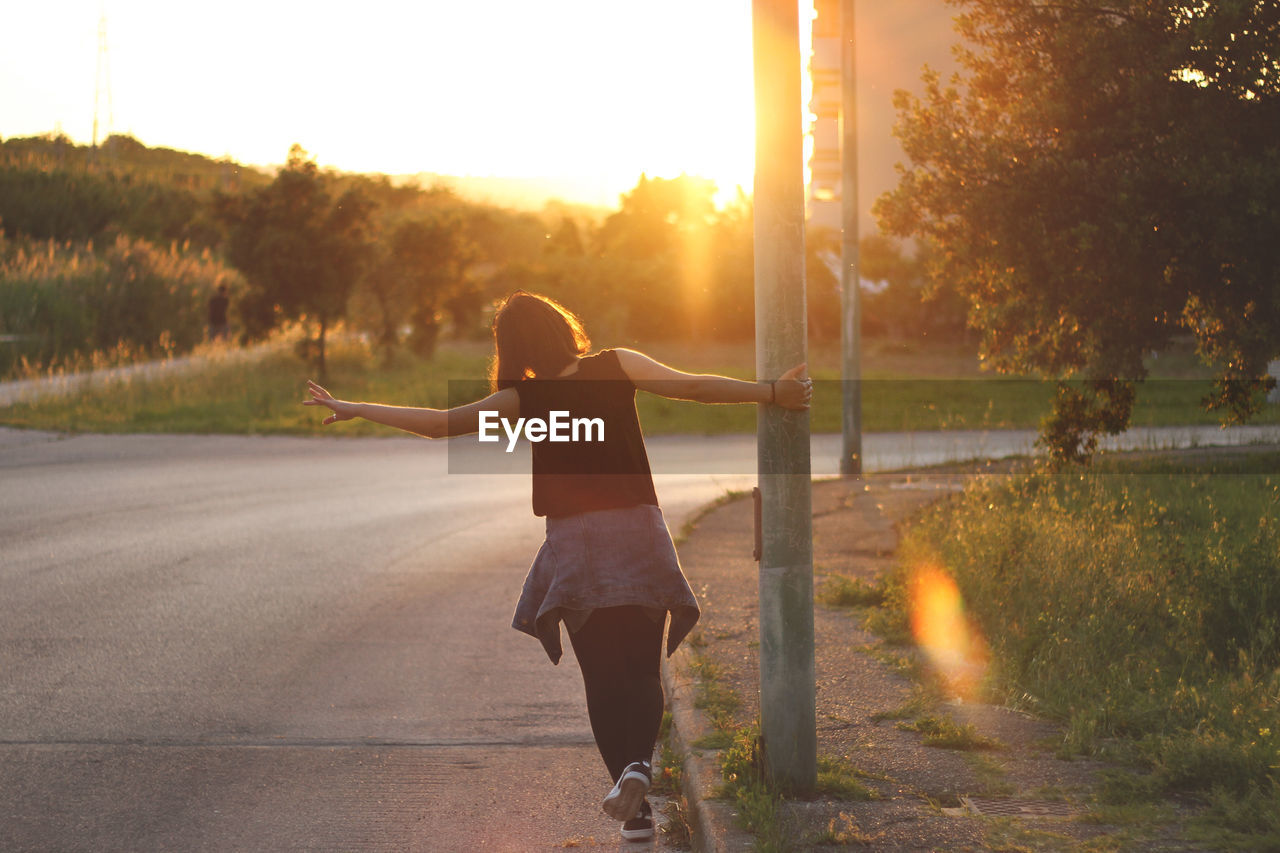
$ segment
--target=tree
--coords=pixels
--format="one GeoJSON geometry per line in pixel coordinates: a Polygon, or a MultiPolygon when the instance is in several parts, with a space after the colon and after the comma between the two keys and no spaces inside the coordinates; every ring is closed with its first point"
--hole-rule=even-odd
{"type": "Polygon", "coordinates": [[[269,185],[238,199],[222,198],[221,211],[230,228],[227,249],[230,262],[243,272],[251,287],[241,311],[251,334],[262,334],[274,326],[279,317],[314,319],[317,323],[316,360],[321,377],[326,373],[326,334],[333,324],[345,317],[350,294],[364,272],[372,251],[369,222],[373,206],[359,189],[350,189],[335,198],[330,181],[298,145],[292,146],[286,165],[269,185]]]}
{"type": "Polygon", "coordinates": [[[403,308],[402,321],[407,319],[411,328],[410,345],[420,355],[429,358],[434,355],[442,321],[446,312],[457,318],[478,307],[477,292],[468,275],[468,268],[476,258],[476,246],[465,236],[463,222],[456,214],[441,212],[429,218],[406,220],[397,225],[389,239],[384,267],[379,276],[393,283],[403,308]]]}
{"type": "Polygon", "coordinates": [[[961,340],[966,338],[965,307],[954,290],[927,276],[929,245],[918,246],[914,252],[907,252],[899,242],[878,233],[861,238],[859,249],[859,273],[864,282],[873,282],[878,285],[862,292],[863,330],[867,336],[883,335],[892,337],[940,340],[961,340]]]}
{"type": "Polygon", "coordinates": [[[606,219],[595,235],[595,254],[613,261],[618,277],[610,283],[614,292],[627,306],[629,331],[641,338],[704,336],[715,318],[710,309],[716,260],[712,252],[711,227],[715,219],[714,184],[706,179],[683,175],[670,179],[641,177],[636,187],[622,198],[620,209],[606,219]]]}
{"type": "Polygon", "coordinates": [[[408,311],[410,295],[408,283],[384,240],[379,240],[376,244],[373,259],[355,296],[355,320],[361,327],[375,334],[377,348],[381,349],[383,364],[389,366],[393,361],[408,311]]]}
{"type": "Polygon", "coordinates": [[[1056,461],[1087,459],[1100,435],[1127,427],[1137,382],[1146,375],[1143,358],[1181,333],[1194,335],[1202,357],[1216,369],[1215,392],[1205,402],[1232,421],[1244,420],[1260,408],[1268,361],[1280,352],[1280,160],[1280,9],[1271,1],[1186,4],[1177,0],[1059,0],[948,0],[962,9],[956,25],[966,44],[956,51],[962,71],[946,83],[927,70],[922,97],[898,92],[899,136],[912,166],[901,169],[899,185],[876,203],[882,230],[931,244],[932,273],[965,296],[972,324],[982,332],[982,356],[998,371],[1037,373],[1058,383],[1058,397],[1041,435],[1056,461]]]}

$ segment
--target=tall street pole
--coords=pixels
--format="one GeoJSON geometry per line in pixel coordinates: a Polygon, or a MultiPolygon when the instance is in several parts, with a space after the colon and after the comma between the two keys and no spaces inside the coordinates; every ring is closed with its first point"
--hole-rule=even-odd
{"type": "Polygon", "coordinates": [[[855,27],[855,0],[843,0],[841,7],[842,67],[841,133],[842,272],[841,277],[842,401],[842,449],[839,472],[846,477],[857,477],[862,475],[861,340],[857,150],[857,119],[855,27]]]}
{"type": "MultiPolygon", "coordinates": [[[[811,495],[808,414],[765,404],[758,413],[758,473],[761,498],[761,552],[759,574],[760,680],[761,728],[766,773],[782,790],[795,793],[811,792],[816,784],[816,736],[811,495]]],[[[756,117],[756,163],[754,189],[754,253],[757,377],[772,380],[806,359],[803,151],[798,6],[795,0],[753,0],[753,35],[756,117]]]]}

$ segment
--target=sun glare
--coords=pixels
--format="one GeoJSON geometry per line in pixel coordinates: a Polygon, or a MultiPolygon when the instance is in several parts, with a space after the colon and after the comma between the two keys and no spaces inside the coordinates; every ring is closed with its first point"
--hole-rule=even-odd
{"type": "Polygon", "coordinates": [[[924,566],[916,570],[910,583],[911,620],[914,637],[949,691],[960,698],[971,700],[976,698],[986,670],[987,652],[984,640],[967,618],[960,592],[953,579],[942,570],[929,566],[924,566]]]}
{"type": "Polygon", "coordinates": [[[213,15],[203,6],[144,0],[68,0],[68,4],[25,4],[9,24],[25,37],[8,40],[0,56],[0,112],[4,137],[60,132],[88,144],[94,117],[95,57],[108,71],[111,116],[101,115],[102,133],[129,133],[141,142],[261,165],[282,162],[292,143],[302,144],[322,165],[348,171],[531,179],[578,194],[600,188],[590,202],[612,206],[644,173],[652,177],[701,176],[715,181],[721,205],[751,188],[754,153],[751,0],[650,0],[642,4],[601,3],[597,0],[381,3],[342,13],[228,0],[213,15]]]}

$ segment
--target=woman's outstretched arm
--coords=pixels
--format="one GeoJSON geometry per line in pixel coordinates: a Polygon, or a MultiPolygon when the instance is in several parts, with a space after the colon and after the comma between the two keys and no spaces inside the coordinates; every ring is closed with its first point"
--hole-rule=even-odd
{"type": "Polygon", "coordinates": [[[812,391],[812,380],[805,377],[806,364],[797,365],[784,373],[774,381],[752,382],[711,374],[690,374],[665,365],[640,352],[621,348],[616,350],[621,367],[636,387],[664,397],[710,403],[757,403],[774,404],[793,410],[808,410],[812,391]]]}
{"type": "Polygon", "coordinates": [[[517,392],[512,388],[501,390],[483,399],[466,405],[445,410],[394,406],[338,400],[314,381],[309,381],[307,386],[312,398],[303,401],[303,405],[328,407],[332,413],[321,423],[325,425],[358,417],[430,438],[439,438],[476,432],[479,428],[479,416],[482,411],[497,412],[499,418],[513,419],[519,417],[519,400],[517,392]]]}

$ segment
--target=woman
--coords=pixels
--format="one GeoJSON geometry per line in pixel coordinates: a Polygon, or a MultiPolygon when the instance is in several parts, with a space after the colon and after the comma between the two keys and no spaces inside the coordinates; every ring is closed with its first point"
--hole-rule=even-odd
{"type": "Polygon", "coordinates": [[[751,382],[713,375],[683,373],[630,349],[607,349],[589,355],[590,342],[578,318],[550,298],[519,291],[501,303],[492,322],[496,353],[491,370],[492,393],[480,401],[446,410],[398,407],[340,401],[312,381],[307,404],[331,409],[324,425],[358,417],[432,438],[476,433],[486,423],[550,418],[555,412],[601,424],[601,429],[572,442],[533,441],[533,509],[547,520],[547,538],[529,570],[512,626],[539,639],[554,664],[561,656],[559,622],[564,621],[583,674],[591,729],[613,785],[603,801],[604,812],[622,823],[622,837],[640,841],[653,837],[651,810],[645,796],[651,784],[651,759],[665,703],[659,674],[664,624],[669,613],[668,655],[690,631],[700,612],[683,574],[657,501],[634,401],[637,388],[670,398],[713,403],[760,403],[807,410],[812,390],[803,363],[771,382],[751,382]]]}

